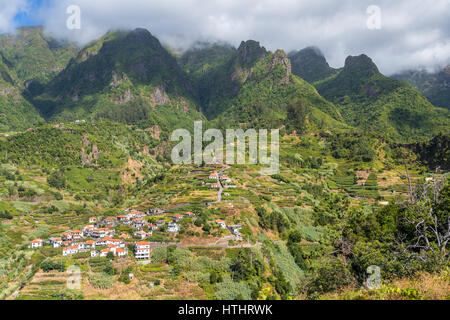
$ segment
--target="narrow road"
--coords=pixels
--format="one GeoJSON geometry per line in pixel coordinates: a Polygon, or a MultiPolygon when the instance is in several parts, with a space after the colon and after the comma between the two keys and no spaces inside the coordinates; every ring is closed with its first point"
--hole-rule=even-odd
{"type": "Polygon", "coordinates": [[[230,166],[228,165],[225,166],[227,167],[218,172],[218,174],[217,181],[219,185],[218,200],[217,199],[216,203],[220,203],[222,200],[222,196],[224,188],[224,187],[220,179],[220,178],[226,170],[230,169],[230,166]]]}

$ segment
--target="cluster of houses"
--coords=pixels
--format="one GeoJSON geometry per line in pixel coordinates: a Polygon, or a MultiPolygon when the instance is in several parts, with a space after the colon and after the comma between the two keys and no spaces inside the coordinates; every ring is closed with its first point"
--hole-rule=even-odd
{"type": "MultiPolygon", "coordinates": [[[[152,231],[157,230],[166,224],[166,220],[159,220],[154,223],[147,222],[144,218],[147,215],[154,215],[163,213],[163,211],[158,209],[153,209],[146,213],[136,210],[124,209],[124,214],[114,217],[99,218],[93,217],[89,218],[89,225],[84,226],[81,230],[70,230],[61,235],[61,237],[51,238],[47,241],[40,239],[33,240],[30,244],[30,248],[37,248],[42,247],[45,242],[56,248],[63,247],[62,252],[63,256],[73,255],[79,253],[90,252],[91,257],[105,257],[110,253],[118,257],[122,257],[128,255],[128,250],[125,242],[130,236],[124,233],[115,238],[115,231],[113,228],[118,225],[127,225],[132,226],[135,230],[133,234],[134,238],[144,240],[152,236],[152,231]],[[149,231],[144,231],[145,227],[149,231]]],[[[148,259],[150,254],[150,242],[141,241],[135,243],[134,250],[135,257],[138,259],[148,259]]],[[[180,228],[177,222],[186,217],[191,217],[195,214],[191,212],[187,212],[183,214],[176,214],[172,217],[172,221],[167,224],[167,231],[174,233],[179,232],[180,228]]]]}
{"type": "Polygon", "coordinates": [[[217,182],[209,184],[212,189],[218,189],[222,186],[221,185],[225,187],[234,187],[232,184],[232,180],[226,175],[220,174],[220,173],[216,171],[212,171],[214,172],[211,172],[208,178],[210,180],[217,180],[217,182]]]}

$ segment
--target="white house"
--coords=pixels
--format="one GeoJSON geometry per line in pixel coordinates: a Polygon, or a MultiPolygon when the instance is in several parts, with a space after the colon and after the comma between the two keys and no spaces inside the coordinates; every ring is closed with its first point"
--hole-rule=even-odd
{"type": "Polygon", "coordinates": [[[209,179],[212,180],[218,179],[218,175],[217,171],[213,171],[209,176],[209,179]]]}
{"type": "Polygon", "coordinates": [[[99,254],[100,253],[96,250],[92,250],[91,253],[91,257],[97,257],[99,254]]]}
{"type": "Polygon", "coordinates": [[[78,246],[72,246],[64,248],[63,249],[63,256],[66,256],[75,254],[79,252],[79,250],[78,246]]]}
{"type": "Polygon", "coordinates": [[[100,252],[100,257],[106,257],[107,255],[110,251],[109,249],[102,249],[100,252]]]}
{"type": "Polygon", "coordinates": [[[61,238],[51,238],[50,241],[51,245],[52,243],[53,248],[58,248],[62,246],[63,242],[61,238]]]}
{"type": "Polygon", "coordinates": [[[31,248],[37,248],[42,247],[43,243],[43,240],[41,239],[36,239],[32,241],[31,240],[30,247],[31,248]]]}
{"type": "MultiPolygon", "coordinates": [[[[142,240],[146,239],[149,235],[147,232],[143,231],[138,231],[134,232],[134,237],[137,238],[138,238],[142,240]]],[[[151,236],[151,233],[150,234],[151,236]]]]}
{"type": "Polygon", "coordinates": [[[128,253],[128,251],[126,249],[118,248],[116,250],[116,256],[121,257],[123,257],[127,255],[128,253]]]}
{"type": "Polygon", "coordinates": [[[148,242],[143,241],[141,242],[136,242],[134,248],[134,254],[136,259],[147,259],[147,261],[150,257],[150,243],[148,242]]]}
{"type": "Polygon", "coordinates": [[[89,219],[89,223],[96,223],[97,222],[97,218],[95,217],[90,217],[89,219]]]}
{"type": "Polygon", "coordinates": [[[218,226],[223,229],[226,229],[226,225],[225,221],[219,219],[215,221],[218,226]]]}
{"type": "Polygon", "coordinates": [[[173,221],[173,222],[177,222],[183,219],[184,216],[180,214],[176,214],[172,217],[173,221]]]}

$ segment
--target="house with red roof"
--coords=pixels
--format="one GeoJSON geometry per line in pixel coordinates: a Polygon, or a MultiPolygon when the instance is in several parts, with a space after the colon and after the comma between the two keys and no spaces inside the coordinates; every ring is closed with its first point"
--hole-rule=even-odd
{"type": "Polygon", "coordinates": [[[150,259],[150,243],[148,242],[143,241],[139,242],[136,242],[134,246],[134,254],[136,259],[150,259]]]}
{"type": "Polygon", "coordinates": [[[30,248],[38,248],[43,246],[43,240],[41,239],[35,239],[30,242],[30,248]]]}

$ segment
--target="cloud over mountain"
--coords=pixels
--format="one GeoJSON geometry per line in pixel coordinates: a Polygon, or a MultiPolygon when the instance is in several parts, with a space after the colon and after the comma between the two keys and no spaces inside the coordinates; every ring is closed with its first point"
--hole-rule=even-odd
{"type": "MultiPolygon", "coordinates": [[[[162,40],[174,47],[185,48],[197,40],[223,40],[238,46],[241,40],[254,39],[259,41],[270,50],[280,48],[288,51],[312,45],[318,46],[324,53],[331,66],[336,67],[342,66],[346,56],[364,53],[372,57],[383,72],[389,74],[408,68],[442,66],[450,62],[450,2],[446,0],[412,0],[392,1],[386,0],[340,1],[326,0],[322,1],[310,0],[250,0],[246,1],[230,0],[167,0],[163,1],[119,0],[48,0],[48,9],[38,12],[48,31],[62,37],[67,37],[84,43],[100,36],[110,29],[145,27],[162,40]],[[81,8],[81,30],[67,30],[66,25],[67,15],[66,8],[74,3],[81,8]],[[377,5],[381,10],[381,29],[369,30],[367,26],[368,13],[367,8],[371,5],[377,5]]],[[[19,3],[22,1],[8,1],[8,3],[19,3]]],[[[4,16],[2,9],[0,17],[4,16]]]]}

